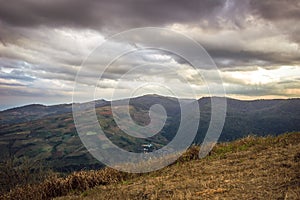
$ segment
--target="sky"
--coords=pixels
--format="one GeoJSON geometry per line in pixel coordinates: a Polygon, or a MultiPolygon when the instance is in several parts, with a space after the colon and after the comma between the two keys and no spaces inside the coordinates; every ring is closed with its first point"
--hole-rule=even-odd
{"type": "MultiPolygon", "coordinates": [[[[299,98],[300,92],[300,0],[192,0],[186,1],[172,0],[98,0],[12,0],[8,1],[0,0],[0,110],[31,103],[54,104],[72,102],[76,75],[81,70],[81,79],[77,81],[79,85],[94,86],[96,80],[95,98],[108,100],[141,95],[147,93],[155,93],[172,96],[172,87],[175,87],[179,97],[190,98],[197,98],[210,95],[207,84],[216,81],[216,72],[220,77],[227,96],[232,98],[245,99],[299,98]],[[185,43],[172,36],[155,36],[150,34],[134,35],[122,41],[111,41],[112,36],[128,30],[143,27],[158,27],[174,31],[191,38],[205,49],[216,65],[217,69],[209,69],[204,66],[198,66],[201,74],[206,74],[205,78],[201,77],[187,61],[174,53],[155,49],[142,49],[154,41],[169,44],[175,49],[189,49],[185,43]],[[107,68],[107,60],[109,56],[120,49],[131,47],[137,50],[119,58],[107,68]],[[108,40],[108,47],[103,54],[92,53],[108,40]],[[183,87],[186,80],[193,89],[194,95],[183,87]],[[90,66],[82,66],[87,59],[90,66]],[[99,72],[106,72],[99,79],[99,72]]],[[[78,89],[76,95],[80,101],[89,101],[87,91],[78,89]]]]}

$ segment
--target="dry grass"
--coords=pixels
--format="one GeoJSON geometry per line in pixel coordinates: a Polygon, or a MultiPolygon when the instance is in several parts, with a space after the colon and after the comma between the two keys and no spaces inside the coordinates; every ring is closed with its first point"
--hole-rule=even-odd
{"type": "Polygon", "coordinates": [[[3,193],[10,191],[12,189],[17,187],[21,187],[30,184],[35,184],[40,183],[40,182],[45,180],[54,173],[49,169],[41,164],[42,163],[37,161],[35,162],[30,162],[28,158],[19,158],[19,159],[13,156],[8,156],[7,158],[0,161],[0,194],[3,193]]]}
{"type": "Polygon", "coordinates": [[[17,189],[2,197],[4,199],[48,199],[55,197],[66,195],[57,199],[59,200],[76,199],[84,199],[88,200],[95,199],[284,199],[300,199],[300,133],[291,133],[282,135],[278,137],[269,137],[263,138],[251,136],[231,143],[223,143],[216,146],[212,151],[211,155],[201,160],[197,159],[199,147],[193,146],[174,164],[161,170],[142,175],[122,173],[108,168],[99,171],[79,172],[74,173],[65,178],[53,178],[36,186],[30,186],[17,189]]]}
{"type": "Polygon", "coordinates": [[[118,171],[110,168],[106,168],[102,170],[92,171],[83,171],[75,172],[71,174],[66,177],[60,177],[54,176],[50,177],[45,181],[39,184],[34,185],[30,185],[18,187],[10,192],[2,195],[0,199],[18,199],[22,200],[31,199],[39,199],[43,200],[61,196],[66,195],[69,193],[73,193],[75,194],[94,187],[98,185],[105,185],[120,182],[129,178],[132,178],[133,174],[123,173],[118,171]]]}

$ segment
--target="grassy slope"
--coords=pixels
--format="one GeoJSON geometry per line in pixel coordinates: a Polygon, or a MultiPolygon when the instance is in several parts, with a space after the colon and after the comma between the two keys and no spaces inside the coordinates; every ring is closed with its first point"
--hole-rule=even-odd
{"type": "Polygon", "coordinates": [[[131,180],[105,186],[99,186],[95,189],[89,190],[79,195],[63,197],[58,199],[64,200],[69,199],[169,199],[271,199],[300,199],[300,162],[299,158],[300,150],[300,135],[299,134],[286,135],[275,138],[247,138],[231,143],[220,145],[214,149],[213,155],[202,160],[193,160],[188,162],[178,163],[159,171],[131,180]]]}
{"type": "Polygon", "coordinates": [[[140,175],[121,173],[114,170],[106,169],[98,171],[78,172],[72,174],[65,178],[49,180],[37,186],[22,188],[2,197],[4,199],[48,199],[52,197],[66,195],[58,198],[58,200],[81,199],[91,200],[92,199],[300,199],[300,133],[290,133],[281,135],[277,137],[249,137],[229,143],[223,143],[216,146],[212,151],[211,155],[201,160],[197,160],[198,147],[193,147],[174,164],[163,169],[155,172],[140,175]]]}

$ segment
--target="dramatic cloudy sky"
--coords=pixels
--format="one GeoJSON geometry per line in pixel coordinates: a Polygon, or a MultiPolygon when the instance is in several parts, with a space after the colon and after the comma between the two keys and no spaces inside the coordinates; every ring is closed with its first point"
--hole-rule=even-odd
{"type": "MultiPolygon", "coordinates": [[[[190,0],[186,1],[174,0],[98,0],[12,0],[8,1],[0,0],[0,109],[32,103],[54,104],[72,101],[73,86],[76,75],[86,57],[98,46],[113,35],[129,29],[143,27],[160,27],[170,29],[184,34],[192,38],[203,46],[217,65],[227,96],[242,99],[291,98],[300,97],[300,0],[190,0]]],[[[115,93],[115,98],[122,98],[130,95],[154,92],[164,94],[163,90],[157,85],[134,89],[139,83],[158,82],[166,86],[171,85],[180,87],[182,83],[178,74],[189,80],[198,97],[209,95],[205,89],[205,81],[214,81],[214,76],[209,77],[204,81],[195,74],[192,67],[182,60],[171,53],[154,50],[142,50],[121,58],[111,65],[99,82],[96,97],[108,99],[112,98],[111,94],[115,93]],[[150,63],[148,67],[133,71],[133,66],[141,65],[145,66],[150,63]],[[162,68],[165,64],[170,68],[162,68]],[[123,75],[132,72],[127,76],[123,75]]],[[[98,72],[104,69],[105,55],[98,55],[93,68],[86,69],[85,75],[79,82],[84,85],[89,85],[98,72]]],[[[128,44],[113,42],[110,46],[109,52],[129,45],[138,48],[143,45],[150,36],[142,36],[139,44],[128,42],[128,44]]],[[[184,44],[171,37],[160,39],[173,44],[174,47],[183,48],[184,44]]],[[[84,102],[86,95],[83,90],[78,92],[84,102]]],[[[182,97],[194,97],[188,93],[182,92],[182,97]]],[[[203,72],[214,70],[203,67],[203,72]]]]}

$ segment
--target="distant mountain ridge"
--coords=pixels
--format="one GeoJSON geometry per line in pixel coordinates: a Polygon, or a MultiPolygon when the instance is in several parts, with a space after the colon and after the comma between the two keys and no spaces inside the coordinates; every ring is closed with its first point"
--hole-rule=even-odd
{"type": "MultiPolygon", "coordinates": [[[[11,124],[15,123],[16,122],[24,122],[39,119],[42,117],[72,112],[72,104],[70,103],[68,104],[61,104],[46,106],[48,105],[38,104],[31,104],[23,106],[8,109],[1,111],[0,112],[0,124],[4,123],[11,124]]],[[[108,106],[111,102],[104,100],[98,100],[96,101],[95,102],[96,106],[101,106],[107,104],[108,106]]]]}
{"type": "MultiPolygon", "coordinates": [[[[4,151],[0,157],[4,157],[10,150],[17,157],[27,156],[31,159],[46,160],[50,166],[57,170],[70,170],[101,165],[98,161],[94,160],[84,147],[81,142],[77,134],[73,119],[72,110],[72,104],[62,104],[50,106],[46,106],[38,104],[34,104],[6,110],[0,112],[0,148],[4,151]]],[[[285,132],[300,131],[300,99],[290,99],[260,100],[244,101],[227,98],[227,110],[225,123],[219,141],[229,141],[244,137],[250,134],[256,134],[261,136],[270,135],[277,135],[285,132]]],[[[176,134],[180,121],[180,110],[178,99],[171,97],[167,97],[156,95],[145,95],[130,99],[130,113],[133,120],[142,125],[148,123],[150,119],[148,113],[150,107],[155,104],[161,104],[166,110],[168,117],[165,125],[161,131],[156,135],[150,138],[144,139],[140,139],[132,137],[123,132],[116,124],[112,117],[110,101],[100,100],[95,102],[98,119],[101,126],[104,130],[107,137],[115,144],[129,151],[136,152],[141,152],[141,145],[147,143],[152,143],[157,149],[168,143],[176,134]]],[[[200,144],[205,136],[210,121],[211,113],[211,102],[209,97],[205,97],[197,100],[199,104],[200,112],[200,121],[197,135],[194,142],[200,144]]],[[[118,100],[113,103],[121,108],[125,100],[118,100]]]]}

